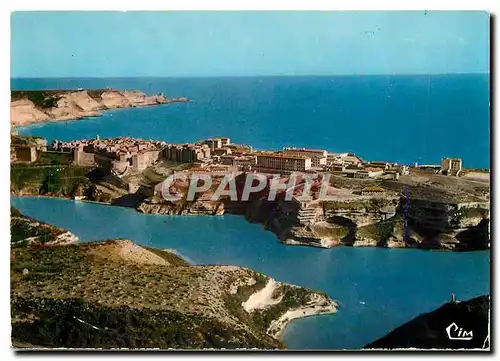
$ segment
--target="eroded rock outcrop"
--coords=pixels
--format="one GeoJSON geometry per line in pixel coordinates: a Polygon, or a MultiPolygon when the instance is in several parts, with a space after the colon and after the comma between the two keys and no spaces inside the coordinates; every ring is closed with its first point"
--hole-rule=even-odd
{"type": "Polygon", "coordinates": [[[178,202],[174,203],[172,202],[154,203],[146,200],[140,203],[136,209],[142,213],[153,214],[178,215],[220,215],[224,214],[224,205],[220,202],[208,202],[204,201],[184,202],[178,202]]]}
{"type": "Polygon", "coordinates": [[[275,232],[283,243],[292,245],[297,244],[325,247],[331,247],[339,245],[362,246],[375,246],[395,248],[410,247],[430,249],[447,249],[466,250],[485,249],[489,247],[489,202],[447,203],[401,197],[402,198],[378,198],[343,202],[339,201],[302,205],[281,202],[270,212],[266,214],[272,218],[266,223],[268,227],[275,232]]]}
{"type": "Polygon", "coordinates": [[[448,203],[411,199],[407,201],[405,197],[387,197],[385,198],[361,198],[357,200],[312,202],[302,204],[292,201],[268,201],[264,199],[252,199],[247,202],[234,202],[233,206],[222,202],[197,201],[193,202],[168,202],[149,199],[140,203],[137,208],[140,212],[173,215],[219,215],[230,213],[243,215],[249,221],[262,224],[276,234],[282,243],[292,245],[304,245],[329,248],[340,245],[360,247],[373,246],[395,248],[411,247],[427,249],[474,250],[489,248],[489,202],[448,203]]]}
{"type": "Polygon", "coordinates": [[[188,101],[187,98],[175,98],[169,99],[160,94],[149,96],[141,92],[137,91],[99,90],[83,90],[79,91],[16,91],[12,92],[11,108],[11,127],[17,127],[39,122],[78,119],[91,116],[101,116],[100,110],[129,107],[137,107],[188,101]]]}

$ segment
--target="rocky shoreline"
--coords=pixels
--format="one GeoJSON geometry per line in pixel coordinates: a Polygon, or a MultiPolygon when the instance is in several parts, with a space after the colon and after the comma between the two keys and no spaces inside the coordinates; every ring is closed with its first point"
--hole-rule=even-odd
{"type": "MultiPolygon", "coordinates": [[[[248,221],[261,224],[274,233],[283,244],[328,248],[340,245],[360,247],[411,248],[463,251],[490,249],[490,184],[484,180],[439,175],[413,170],[396,181],[388,179],[359,179],[346,177],[332,173],[329,186],[332,196],[327,199],[314,198],[304,201],[294,196],[289,201],[281,194],[277,199],[269,201],[264,189],[262,194],[255,193],[246,201],[231,200],[226,196],[218,199],[211,197],[215,189],[207,189],[194,200],[187,200],[187,188],[182,184],[175,192],[184,195],[175,201],[167,201],[161,194],[161,183],[168,174],[182,171],[188,174],[194,169],[193,164],[154,160],[158,156],[157,149],[152,156],[154,163],[141,170],[137,169],[118,175],[111,166],[116,160],[107,159],[102,165],[93,162],[80,164],[74,160],[71,153],[43,152],[41,158],[31,164],[16,160],[11,149],[11,193],[22,195],[49,195],[106,204],[131,207],[142,213],[170,215],[218,215],[231,214],[244,216],[248,221]],[[56,183],[57,187],[48,187],[49,181],[56,183]],[[362,190],[376,188],[376,193],[362,190]]],[[[240,171],[236,177],[236,187],[246,184],[247,177],[253,172],[240,171]]]]}
{"type": "Polygon", "coordinates": [[[138,91],[122,91],[110,89],[103,90],[78,90],[74,91],[70,90],[34,91],[13,91],[11,95],[11,127],[13,128],[33,124],[54,121],[64,121],[81,119],[87,117],[94,117],[102,115],[101,110],[135,107],[140,107],[167,104],[178,102],[186,102],[190,101],[186,97],[172,98],[168,98],[161,94],[153,95],[149,96],[142,92],[138,91]]]}
{"type": "Polygon", "coordinates": [[[272,321],[266,332],[273,337],[281,340],[284,332],[289,323],[295,319],[303,318],[323,314],[332,314],[337,313],[338,303],[323,295],[314,294],[310,297],[310,301],[306,304],[300,307],[288,310],[277,319],[272,321]]]}
{"type": "Polygon", "coordinates": [[[69,231],[39,221],[23,215],[16,209],[11,206],[11,217],[10,221],[11,237],[11,247],[27,247],[50,246],[64,246],[73,244],[79,241],[78,237],[69,231]]]}

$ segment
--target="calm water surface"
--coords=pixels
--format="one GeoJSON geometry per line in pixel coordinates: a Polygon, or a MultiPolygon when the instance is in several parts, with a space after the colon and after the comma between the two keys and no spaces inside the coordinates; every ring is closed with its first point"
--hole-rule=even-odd
{"type": "Polygon", "coordinates": [[[489,281],[490,251],[470,252],[446,252],[396,249],[339,247],[331,249],[323,249],[299,246],[287,246],[280,244],[272,233],[263,230],[261,226],[249,223],[241,216],[169,216],[140,214],[131,209],[49,198],[23,197],[12,197],[11,203],[26,215],[72,231],[83,241],[100,240],[121,237],[133,240],[140,244],[163,248],[173,248],[195,264],[229,264],[251,267],[278,280],[308,287],[327,292],[330,297],[339,301],[342,307],[337,314],[319,316],[293,321],[285,331],[284,342],[290,349],[328,349],[359,348],[389,332],[395,327],[424,312],[431,311],[450,299],[451,292],[463,300],[490,292],[489,281]]]}
{"type": "MultiPolygon", "coordinates": [[[[44,136],[48,139],[72,140],[99,136],[104,137],[128,136],[178,142],[194,141],[213,136],[230,136],[235,142],[246,143],[262,149],[277,149],[289,145],[319,148],[342,152],[352,151],[367,159],[437,164],[443,156],[463,157],[465,167],[489,168],[489,76],[483,75],[417,76],[301,77],[170,79],[161,78],[87,79],[11,79],[12,89],[65,89],[109,87],[144,91],[149,94],[162,92],[169,96],[188,96],[193,102],[151,107],[105,111],[103,117],[75,121],[57,122],[20,128],[20,133],[44,136]]],[[[452,292],[461,300],[489,293],[490,252],[486,251],[461,253],[394,249],[341,247],[325,249],[281,245],[273,234],[237,216],[208,217],[144,215],[129,209],[55,199],[12,197],[12,203],[27,215],[70,230],[84,241],[122,237],[150,246],[175,249],[195,264],[232,264],[250,267],[277,279],[327,292],[343,306],[337,314],[307,318],[292,322],[284,334],[284,342],[290,348],[324,349],[359,348],[419,314],[435,309],[450,298],[452,292]]]]}
{"type": "Polygon", "coordinates": [[[149,78],[11,79],[11,89],[67,89],[112,87],[118,89],[140,90],[150,94],[162,92],[168,96],[186,96],[193,102],[151,107],[106,111],[104,117],[31,126],[20,129],[21,133],[44,136],[48,139],[72,140],[86,138],[127,136],[162,140],[174,143],[193,141],[215,136],[229,136],[236,142],[249,144],[260,149],[279,149],[284,146],[314,147],[341,152],[351,151],[369,160],[397,161],[402,163],[439,164],[442,156],[462,157],[466,168],[489,168],[490,159],[489,130],[489,75],[419,75],[414,76],[273,77],[253,78],[149,78]]]}

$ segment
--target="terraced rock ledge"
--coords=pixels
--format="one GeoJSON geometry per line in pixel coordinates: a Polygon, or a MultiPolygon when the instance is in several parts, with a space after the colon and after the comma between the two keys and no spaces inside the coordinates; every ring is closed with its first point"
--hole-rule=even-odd
{"type": "Polygon", "coordinates": [[[168,98],[161,94],[151,95],[149,96],[139,91],[123,91],[112,89],[99,89],[97,90],[46,90],[40,91],[36,90],[16,91],[11,91],[11,126],[14,127],[50,121],[61,121],[79,119],[85,117],[98,116],[103,115],[98,111],[109,109],[135,107],[147,106],[172,103],[177,102],[186,102],[189,100],[183,97],[177,98],[168,98]]]}

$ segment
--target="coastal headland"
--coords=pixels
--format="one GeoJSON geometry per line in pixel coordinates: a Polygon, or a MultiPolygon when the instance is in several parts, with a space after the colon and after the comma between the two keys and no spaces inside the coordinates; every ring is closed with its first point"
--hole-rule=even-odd
{"type": "Polygon", "coordinates": [[[348,246],[405,247],[450,250],[477,250],[489,248],[490,185],[488,171],[461,168],[457,174],[447,174],[438,166],[410,166],[390,162],[366,161],[351,153],[334,154],[326,151],[290,148],[279,151],[254,151],[250,145],[233,144],[227,137],[204,140],[190,144],[169,144],[165,142],[130,138],[89,139],[66,142],[54,141],[50,146],[41,138],[12,136],[11,193],[19,195],[38,195],[57,196],[134,208],[143,213],[195,215],[239,214],[272,230],[284,244],[321,247],[348,246]],[[248,179],[258,176],[265,181],[258,186],[248,179]],[[241,197],[249,184],[252,191],[244,202],[241,197]],[[236,198],[224,192],[233,185],[236,198]],[[177,196],[173,201],[165,197],[166,191],[177,196]],[[173,180],[166,185],[165,180],[173,176],[173,180]],[[307,189],[310,197],[302,197],[307,189]]]}
{"type": "Polygon", "coordinates": [[[281,349],[286,347],[279,340],[286,325],[295,318],[336,312],[338,304],[323,293],[280,282],[247,268],[234,266],[212,265],[194,266],[169,251],[140,246],[124,239],[78,244],[75,237],[69,242],[57,242],[66,231],[25,217],[15,209],[11,209],[11,284],[12,342],[15,347],[44,348],[91,348],[220,349],[281,349]]]}
{"type": "MultiPolygon", "coordinates": [[[[68,142],[54,140],[50,145],[42,138],[11,135],[11,192],[15,194],[59,196],[108,204],[133,207],[142,213],[208,215],[239,214],[254,222],[262,223],[285,244],[330,247],[338,245],[396,247],[414,247],[428,249],[471,250],[489,248],[489,170],[466,169],[459,158],[443,158],[440,165],[410,165],[384,160],[365,160],[352,153],[333,153],[326,150],[289,147],[279,150],[254,150],[251,145],[232,143],[229,137],[217,137],[192,143],[174,144],[163,141],[129,138],[73,140],[68,142]],[[256,185],[251,178],[259,178],[256,185]]],[[[17,126],[52,120],[75,119],[98,114],[98,110],[153,105],[189,101],[185,98],[168,99],[162,94],[148,96],[140,91],[87,90],[12,91],[11,97],[11,126],[17,126]]]]}
{"type": "Polygon", "coordinates": [[[189,100],[185,97],[173,98],[167,98],[163,94],[147,95],[142,92],[138,91],[107,89],[97,89],[93,90],[37,90],[11,91],[11,128],[50,121],[60,121],[80,119],[86,117],[101,116],[100,110],[122,108],[148,106],[180,102],[186,102],[189,100]]]}

